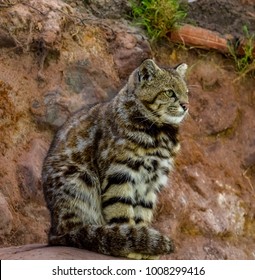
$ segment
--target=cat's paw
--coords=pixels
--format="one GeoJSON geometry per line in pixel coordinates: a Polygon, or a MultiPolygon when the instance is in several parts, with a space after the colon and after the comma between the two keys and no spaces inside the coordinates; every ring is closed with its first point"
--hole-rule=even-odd
{"type": "Polygon", "coordinates": [[[153,255],[149,255],[137,253],[129,253],[127,256],[127,258],[139,260],[143,259],[146,260],[155,260],[159,259],[160,256],[153,255]]]}

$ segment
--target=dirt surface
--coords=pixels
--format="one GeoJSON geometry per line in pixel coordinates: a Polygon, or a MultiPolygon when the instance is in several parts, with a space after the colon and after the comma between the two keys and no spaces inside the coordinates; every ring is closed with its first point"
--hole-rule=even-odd
{"type": "Polygon", "coordinates": [[[198,0],[193,2],[189,3],[188,15],[187,19],[192,23],[198,26],[206,28],[213,31],[216,31],[222,34],[230,34],[237,37],[243,37],[243,26],[247,26],[247,27],[251,35],[255,33],[255,0],[215,0],[216,1],[208,0],[198,0]]]}
{"type": "MultiPolygon", "coordinates": [[[[49,214],[44,202],[41,181],[41,167],[54,133],[73,112],[85,105],[110,99],[116,94],[132,70],[140,64],[145,58],[154,57],[158,63],[167,66],[176,65],[181,62],[186,62],[189,66],[187,80],[190,91],[190,109],[189,116],[181,126],[181,138],[182,148],[177,160],[176,168],[159,200],[154,226],[174,239],[176,244],[176,253],[163,258],[170,259],[255,259],[255,205],[255,143],[254,139],[255,123],[255,82],[253,77],[241,78],[234,68],[233,62],[220,54],[195,49],[189,50],[172,45],[169,41],[152,49],[142,31],[121,20],[98,18],[88,13],[81,1],[41,0],[43,1],[30,0],[25,2],[18,1],[13,4],[8,0],[0,10],[0,189],[0,246],[5,248],[1,252],[1,258],[12,258],[19,250],[19,258],[57,258],[58,249],[51,248],[48,252],[32,246],[30,255],[25,254],[27,247],[19,249],[7,247],[28,244],[42,243],[46,245],[49,225],[49,214]]],[[[91,254],[84,256],[79,249],[61,248],[61,258],[90,258],[91,254]]],[[[110,7],[118,1],[107,1],[110,7]]],[[[103,1],[98,0],[97,10],[103,1]]],[[[116,5],[116,13],[121,6],[116,5]]]]}

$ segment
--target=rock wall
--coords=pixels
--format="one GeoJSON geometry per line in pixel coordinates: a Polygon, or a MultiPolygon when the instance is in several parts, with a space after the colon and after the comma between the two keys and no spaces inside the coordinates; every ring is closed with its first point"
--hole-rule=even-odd
{"type": "MultiPolygon", "coordinates": [[[[154,225],[161,230],[175,239],[177,246],[176,253],[164,258],[181,259],[255,259],[254,189],[255,181],[255,155],[254,128],[255,82],[251,79],[241,80],[233,70],[231,63],[220,55],[184,50],[171,46],[157,46],[152,50],[142,31],[132,26],[125,20],[113,16],[102,9],[102,1],[76,1],[45,0],[41,1],[16,1],[14,5],[8,2],[0,11],[0,185],[0,243],[1,247],[38,243],[46,243],[49,224],[49,215],[42,195],[41,176],[41,166],[54,133],[73,112],[86,105],[111,99],[118,91],[131,71],[139,65],[144,58],[153,57],[163,65],[173,65],[183,61],[189,64],[188,82],[190,90],[190,115],[182,126],[182,150],[178,158],[175,171],[160,199],[154,225]]],[[[126,1],[107,1],[109,6],[115,5],[115,14],[121,11],[126,1]]],[[[6,248],[0,258],[8,258],[6,248]]],[[[77,249],[77,258],[81,255],[77,249]]]]}

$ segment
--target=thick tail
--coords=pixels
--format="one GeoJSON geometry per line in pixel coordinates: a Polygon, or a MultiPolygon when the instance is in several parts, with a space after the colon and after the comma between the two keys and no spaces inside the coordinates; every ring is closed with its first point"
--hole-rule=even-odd
{"type": "Polygon", "coordinates": [[[87,225],[82,228],[74,232],[68,233],[60,236],[52,235],[49,236],[49,245],[60,245],[76,247],[86,249],[100,253],[115,256],[127,256],[131,254],[139,254],[151,256],[173,253],[174,249],[174,245],[172,240],[153,229],[145,226],[119,225],[87,225]]]}

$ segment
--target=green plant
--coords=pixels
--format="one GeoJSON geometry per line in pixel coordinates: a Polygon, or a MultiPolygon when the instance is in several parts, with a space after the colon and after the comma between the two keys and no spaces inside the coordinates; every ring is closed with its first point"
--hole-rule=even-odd
{"type": "Polygon", "coordinates": [[[255,54],[254,56],[255,50],[255,34],[250,34],[246,25],[243,27],[244,39],[244,43],[240,46],[241,43],[239,39],[234,43],[230,44],[229,42],[228,47],[230,54],[233,58],[236,66],[237,71],[243,74],[245,74],[251,71],[255,71],[255,54]]]}
{"type": "Polygon", "coordinates": [[[183,20],[187,14],[183,5],[181,5],[179,0],[144,0],[140,1],[136,0],[131,0],[132,15],[136,23],[137,24],[145,28],[150,38],[153,40],[163,37],[165,37],[168,32],[176,28],[183,20]]]}

